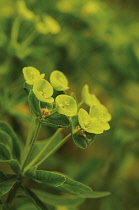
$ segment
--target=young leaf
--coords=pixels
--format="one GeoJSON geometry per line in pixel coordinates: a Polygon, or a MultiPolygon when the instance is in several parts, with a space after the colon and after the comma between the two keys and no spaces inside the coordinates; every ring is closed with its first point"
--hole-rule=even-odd
{"type": "Polygon", "coordinates": [[[48,203],[50,205],[55,206],[59,206],[74,207],[80,205],[85,200],[84,198],[80,198],[76,196],[73,197],[72,195],[72,197],[68,196],[56,195],[49,193],[46,192],[41,190],[42,191],[38,190],[33,190],[36,194],[44,203],[48,203]]]}
{"type": "Polygon", "coordinates": [[[51,97],[53,94],[53,89],[50,83],[44,79],[41,79],[35,82],[33,87],[33,91],[39,101],[50,103],[53,103],[54,101],[55,100],[51,97]]]}
{"type": "Polygon", "coordinates": [[[29,188],[23,187],[21,188],[24,189],[25,193],[31,198],[36,207],[40,210],[48,210],[48,209],[44,203],[37,197],[35,193],[30,190],[29,188]]]}
{"type": "Polygon", "coordinates": [[[34,179],[43,183],[57,187],[61,185],[65,182],[66,179],[64,175],[61,175],[61,174],[57,172],[54,172],[39,170],[30,169],[24,174],[28,177],[34,179]]]}
{"type": "Polygon", "coordinates": [[[65,115],[57,113],[55,113],[49,116],[43,120],[41,120],[42,124],[48,126],[59,128],[60,126],[60,128],[69,126],[70,123],[68,117],[65,116],[65,115]]]}
{"type": "Polygon", "coordinates": [[[30,91],[29,95],[28,96],[28,101],[32,114],[37,117],[40,116],[40,111],[39,102],[34,93],[32,92],[34,91],[30,91]]]}
{"type": "MultiPolygon", "coordinates": [[[[14,147],[13,153],[14,157],[18,158],[19,160],[21,148],[22,147],[22,143],[21,141],[14,131],[11,127],[12,126],[10,126],[6,123],[2,121],[0,121],[0,129],[4,131],[8,134],[9,134],[9,137],[10,135],[13,141],[13,149],[14,147]]],[[[11,143],[10,144],[11,146],[11,143]]]]}
{"type": "Polygon", "coordinates": [[[7,160],[0,158],[0,162],[7,163],[9,166],[10,164],[10,166],[13,170],[14,171],[17,173],[21,172],[20,171],[20,166],[18,162],[16,161],[18,160],[13,159],[7,160]]]}
{"type": "Polygon", "coordinates": [[[16,180],[14,179],[9,179],[11,180],[7,180],[0,183],[0,197],[9,192],[13,186],[16,182],[16,180]]]}
{"type": "Polygon", "coordinates": [[[25,67],[23,68],[23,72],[24,78],[27,84],[32,85],[39,79],[45,78],[44,77],[45,75],[44,74],[40,74],[40,73],[36,68],[29,66],[30,67],[25,67]]]}
{"type": "Polygon", "coordinates": [[[75,100],[70,96],[66,95],[58,95],[56,98],[55,103],[56,101],[56,108],[58,113],[63,114],[69,116],[74,116],[77,112],[77,104],[75,100]]]}
{"type": "Polygon", "coordinates": [[[50,81],[54,89],[58,90],[59,91],[63,91],[69,89],[68,85],[68,81],[66,77],[61,71],[56,70],[52,72],[50,76],[50,81]]]}
{"type": "Polygon", "coordinates": [[[84,136],[80,135],[73,135],[73,140],[76,145],[80,148],[84,149],[87,148],[88,144],[87,140],[84,136]]]}

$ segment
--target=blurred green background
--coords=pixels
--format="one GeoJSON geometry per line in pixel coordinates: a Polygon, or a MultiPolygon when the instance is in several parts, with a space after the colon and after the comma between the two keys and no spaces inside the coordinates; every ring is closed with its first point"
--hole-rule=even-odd
{"type": "MultiPolygon", "coordinates": [[[[75,91],[80,102],[82,85],[89,83],[90,92],[95,93],[100,100],[108,109],[112,115],[111,129],[103,134],[97,136],[95,143],[85,150],[80,149],[75,146],[71,140],[64,145],[53,157],[49,158],[46,168],[63,172],[80,181],[91,186],[95,190],[106,190],[111,192],[111,196],[99,199],[89,199],[78,208],[82,210],[139,210],[139,138],[139,65],[139,0],[133,0],[72,0],[28,0],[24,1],[16,0],[0,0],[0,94],[1,98],[0,103],[0,119],[9,122],[20,136],[23,138],[27,135],[31,117],[27,103],[27,99],[26,94],[23,89],[23,83],[22,68],[25,66],[33,66],[37,68],[49,78],[50,72],[57,69],[63,72],[69,78],[70,84],[70,88],[69,93],[75,91]]],[[[47,136],[47,132],[44,128],[42,132],[42,137],[47,136]]]]}

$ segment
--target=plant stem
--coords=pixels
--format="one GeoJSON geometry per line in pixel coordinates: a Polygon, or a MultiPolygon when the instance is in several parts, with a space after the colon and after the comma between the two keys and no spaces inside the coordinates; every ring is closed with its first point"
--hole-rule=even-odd
{"type": "Polygon", "coordinates": [[[62,129],[58,129],[57,131],[52,137],[42,150],[35,158],[35,159],[30,162],[25,169],[25,171],[31,167],[31,166],[35,165],[37,167],[45,161],[48,157],[62,146],[71,136],[71,134],[68,134],[66,137],[59,141],[56,138],[56,137],[62,129]],[[41,161],[40,159],[41,157],[41,161]]]}
{"type": "Polygon", "coordinates": [[[78,109],[82,106],[84,102],[82,100],[78,105],[78,109]]]}
{"type": "Polygon", "coordinates": [[[14,21],[11,32],[11,45],[16,45],[17,44],[18,30],[19,32],[20,23],[20,19],[21,18],[17,17],[16,18],[14,21]]]}
{"type": "Polygon", "coordinates": [[[24,166],[25,167],[31,153],[35,142],[37,138],[41,125],[41,123],[37,118],[33,118],[32,123],[31,125],[29,134],[27,140],[23,154],[23,159],[21,168],[21,172],[25,171],[24,170],[24,166]]]}
{"type": "Polygon", "coordinates": [[[24,46],[29,46],[35,39],[38,35],[37,31],[33,30],[32,33],[31,32],[28,36],[21,44],[24,48],[24,46]]]}

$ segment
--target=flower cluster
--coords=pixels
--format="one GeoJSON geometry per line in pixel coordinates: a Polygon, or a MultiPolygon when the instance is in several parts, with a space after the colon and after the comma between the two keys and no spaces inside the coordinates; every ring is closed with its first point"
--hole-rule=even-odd
{"type": "MultiPolygon", "coordinates": [[[[25,79],[25,83],[29,85],[30,97],[36,98],[37,102],[33,100],[33,104],[38,104],[41,110],[41,118],[43,124],[55,127],[65,127],[71,125],[72,131],[78,128],[79,132],[76,133],[76,135],[73,135],[74,142],[79,145],[77,142],[78,140],[83,142],[84,140],[84,145],[79,147],[85,147],[86,143],[89,144],[90,138],[92,139],[96,134],[100,134],[109,129],[110,129],[109,121],[111,120],[111,116],[106,107],[100,103],[99,99],[93,94],[90,94],[88,85],[85,85],[82,90],[82,104],[87,104],[90,108],[89,113],[84,109],[79,107],[80,105],[77,106],[77,101],[71,95],[67,95],[65,91],[69,89],[68,81],[65,75],[60,71],[56,70],[51,73],[50,78],[50,82],[44,79],[45,75],[40,73],[36,68],[32,67],[23,67],[23,74],[25,79]],[[40,104],[46,105],[41,108],[40,104]],[[49,114],[44,115],[44,111],[49,114]],[[74,122],[76,118],[76,123],[74,122]],[[43,115],[42,113],[43,109],[43,115]]],[[[38,116],[39,111],[34,111],[38,116]]],[[[32,108],[34,105],[29,106],[32,108]]]]}

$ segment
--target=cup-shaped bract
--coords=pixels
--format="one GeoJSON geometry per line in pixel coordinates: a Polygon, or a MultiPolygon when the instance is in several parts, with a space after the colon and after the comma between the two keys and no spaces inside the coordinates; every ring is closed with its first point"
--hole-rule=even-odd
{"type": "Polygon", "coordinates": [[[41,80],[37,80],[34,84],[33,87],[33,91],[39,101],[45,102],[48,103],[53,103],[54,101],[55,100],[51,97],[53,94],[53,88],[49,82],[44,79],[39,79],[41,80]]]}
{"type": "Polygon", "coordinates": [[[23,69],[23,73],[25,81],[27,84],[33,85],[37,80],[42,79],[44,78],[45,74],[40,74],[39,70],[38,70],[35,68],[30,66],[28,67],[24,67],[23,69]]]}
{"type": "Polygon", "coordinates": [[[82,101],[89,106],[94,105],[100,104],[100,102],[98,98],[93,94],[90,94],[89,92],[89,88],[87,84],[85,85],[84,86],[82,90],[82,101]]]}
{"type": "Polygon", "coordinates": [[[25,1],[21,0],[19,1],[17,1],[18,12],[20,16],[26,20],[31,21],[33,21],[35,19],[35,15],[32,11],[27,8],[25,1]]]}
{"type": "Polygon", "coordinates": [[[56,108],[58,113],[63,114],[67,116],[72,116],[76,115],[77,111],[77,104],[73,97],[66,95],[58,95],[55,100],[56,104],[56,108]]]}
{"type": "Polygon", "coordinates": [[[93,105],[90,107],[90,111],[89,114],[91,118],[96,117],[98,120],[107,122],[111,120],[111,116],[107,109],[104,105],[100,104],[98,105],[93,105]]]}
{"type": "Polygon", "coordinates": [[[78,117],[79,123],[82,129],[83,129],[87,132],[97,134],[103,133],[103,127],[102,125],[97,118],[91,118],[89,114],[85,110],[81,108],[79,111],[78,117]]]}
{"type": "Polygon", "coordinates": [[[61,71],[56,70],[52,72],[50,76],[50,81],[54,89],[58,91],[63,91],[69,89],[68,85],[68,81],[66,77],[61,71]]]}

